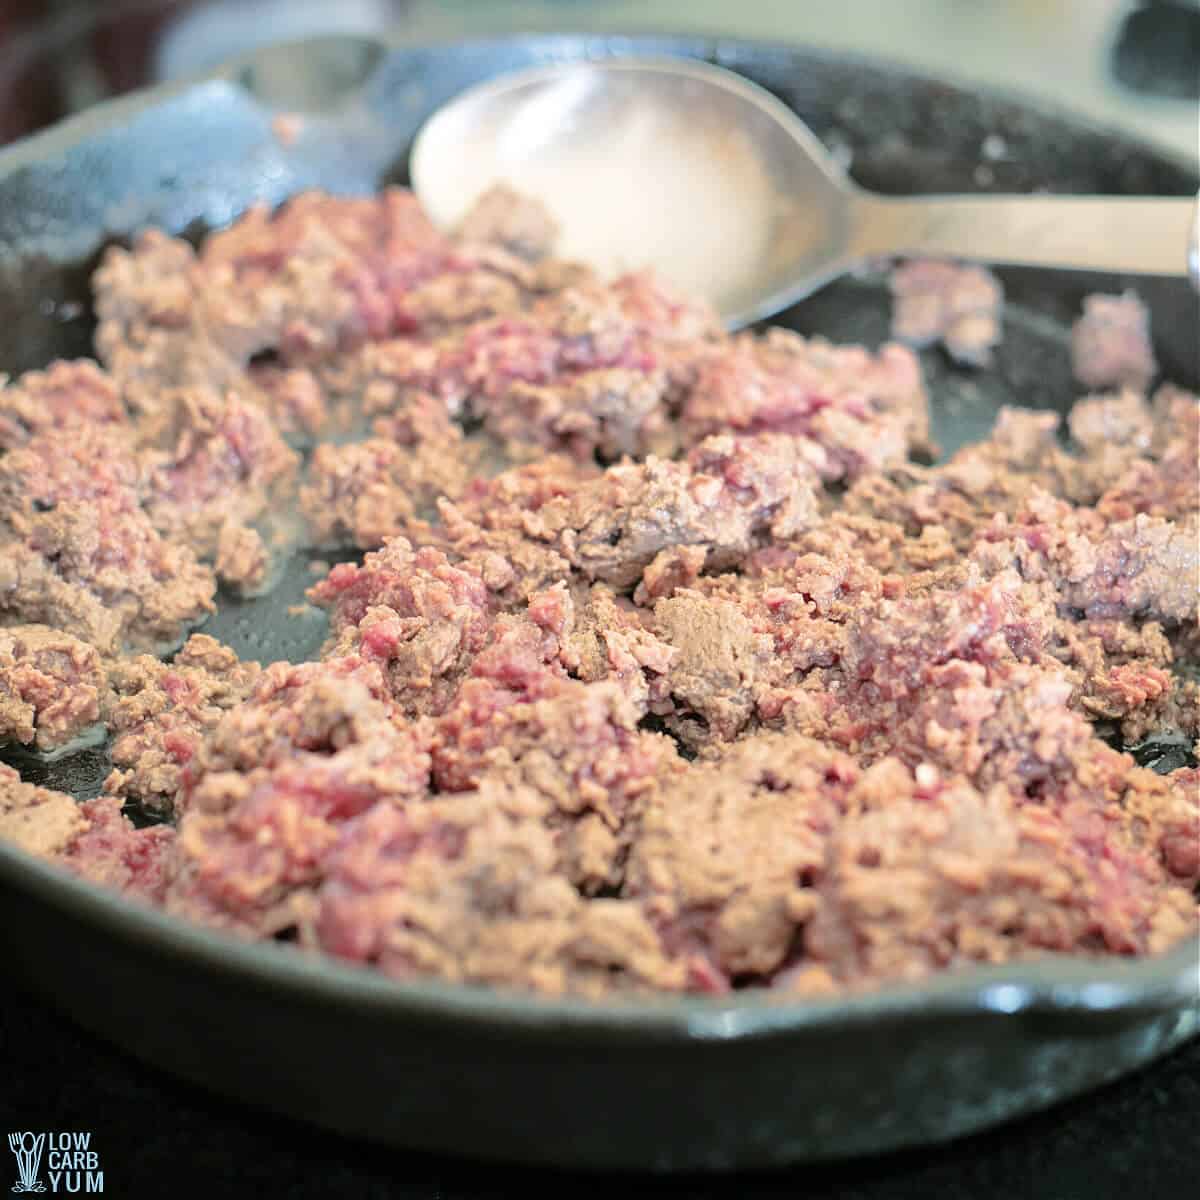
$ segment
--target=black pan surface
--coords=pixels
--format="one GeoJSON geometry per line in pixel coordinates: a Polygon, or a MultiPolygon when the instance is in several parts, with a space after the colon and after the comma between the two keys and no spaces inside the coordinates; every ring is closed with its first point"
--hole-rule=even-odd
{"type": "MultiPolygon", "coordinates": [[[[765,995],[593,1005],[425,983],[400,985],[352,968],[305,959],[286,947],[237,945],[110,897],[0,846],[0,935],[9,967],[66,1013],[142,1057],[221,1092],[339,1130],[397,1144],[535,1163],[664,1169],[730,1168],[854,1154],[951,1138],[1092,1087],[1166,1051],[1200,1029],[1200,966],[1194,945],[1142,963],[1066,961],[964,972],[928,984],[830,1004],[783,1002],[765,995]]],[[[978,93],[881,64],[770,44],[689,38],[544,36],[418,47],[338,37],[287,48],[290,94],[264,94],[263,53],[237,61],[211,77],[114,102],[0,153],[0,364],[11,373],[91,350],[88,278],[104,245],[151,224],[196,235],[226,223],[256,199],[275,203],[308,186],[346,195],[404,179],[408,145],[425,116],[464,87],[508,69],[556,60],[637,53],[700,56],[744,73],[798,111],[862,184],[885,193],[999,191],[1194,194],[1195,166],[1023,101],[978,93]],[[286,146],[272,133],[271,118],[303,98],[310,106],[300,138],[286,146]]],[[[937,439],[946,452],[986,434],[1001,403],[1065,409],[1073,397],[1066,332],[1086,292],[1136,286],[1150,306],[1164,375],[1188,387],[1199,383],[1197,298],[1184,281],[1006,269],[1005,343],[987,373],[958,369],[934,351],[923,355],[937,439]]],[[[325,636],[321,617],[294,613],[311,576],[301,553],[271,596],[248,602],[225,597],[204,630],[259,661],[310,658],[325,636]]],[[[881,282],[864,277],[835,284],[782,316],[782,325],[876,346],[886,335],[889,311],[881,282]]],[[[14,758],[26,777],[83,797],[96,794],[109,766],[102,747],[49,764],[14,758]]],[[[1138,755],[1163,770],[1179,765],[1180,750],[1147,745],[1138,755]]]]}

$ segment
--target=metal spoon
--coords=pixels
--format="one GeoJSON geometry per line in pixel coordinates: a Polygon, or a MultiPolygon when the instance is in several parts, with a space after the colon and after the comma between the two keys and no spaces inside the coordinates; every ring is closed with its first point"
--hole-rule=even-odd
{"type": "Polygon", "coordinates": [[[698,61],[666,58],[565,63],[501,76],[462,93],[427,120],[414,143],[410,164],[413,187],[435,223],[450,228],[485,189],[500,181],[538,196],[561,225],[559,252],[613,271],[655,265],[671,282],[706,294],[732,329],[772,315],[868,259],[895,256],[930,256],[996,263],[1154,275],[1187,275],[1200,287],[1200,259],[1192,198],[980,195],[890,198],[873,194],[853,184],[804,123],[764,89],[727,70],[698,61]]]}

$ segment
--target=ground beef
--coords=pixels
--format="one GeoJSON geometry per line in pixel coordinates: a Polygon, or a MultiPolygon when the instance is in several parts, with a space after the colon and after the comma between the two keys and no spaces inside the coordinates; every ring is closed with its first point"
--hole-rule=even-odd
{"type": "Polygon", "coordinates": [[[848,621],[838,661],[825,677],[814,716],[812,695],[802,693],[795,713],[783,711],[785,722],[806,731],[815,723],[818,732],[867,763],[892,754],[914,767],[925,761],[965,775],[983,787],[995,780],[1020,780],[1028,786],[1068,767],[1073,738],[1087,740],[1087,723],[1067,705],[1073,690],[1059,663],[1042,653],[1055,612],[1041,592],[1011,571],[988,581],[969,576],[964,583],[883,597],[873,609],[857,613],[848,621]]]}
{"type": "Polygon", "coordinates": [[[1181,434],[1159,445],[1147,445],[1146,432],[1151,414],[1139,397],[1130,393],[1084,399],[1070,422],[1076,450],[1070,453],[1057,441],[1057,414],[1010,408],[1001,409],[990,439],[961,449],[944,464],[927,468],[908,463],[855,481],[821,532],[835,532],[885,569],[905,571],[955,560],[981,540],[997,537],[997,515],[1028,522],[1031,511],[1055,496],[1066,503],[1053,510],[1097,535],[1105,520],[1119,523],[1142,513],[1187,525],[1195,516],[1200,486],[1197,475],[1196,397],[1174,390],[1155,405],[1165,415],[1167,404],[1181,434]]]}
{"type": "Polygon", "coordinates": [[[803,960],[778,983],[816,993],[838,988],[870,986],[875,979],[917,980],[933,971],[972,962],[997,963],[1055,952],[1132,954],[1166,949],[1195,927],[1195,903],[1185,888],[1166,884],[1163,870],[1152,856],[1128,847],[1096,815],[1023,804],[1000,786],[983,793],[922,767],[912,772],[887,758],[865,773],[847,799],[848,814],[830,839],[814,914],[804,930],[803,960]]]}
{"type": "Polygon", "coordinates": [[[1155,393],[1152,409],[1153,433],[1148,457],[1134,457],[1124,460],[1120,473],[1107,479],[1096,503],[1097,512],[1107,520],[1120,521],[1142,514],[1175,520],[1184,519],[1196,512],[1200,484],[1200,398],[1181,389],[1164,385],[1155,393]]]}
{"type": "Polygon", "coordinates": [[[356,768],[346,776],[353,790],[396,795],[419,794],[430,771],[423,747],[428,737],[415,724],[410,731],[393,703],[378,665],[352,654],[299,665],[274,663],[256,676],[243,702],[232,706],[215,721],[213,730],[184,774],[184,805],[214,812],[225,808],[229,797],[224,787],[238,776],[260,769],[268,772],[293,766],[292,751],[335,756],[338,766],[356,768]],[[398,749],[413,752],[391,769],[398,749]]]}
{"type": "Polygon", "coordinates": [[[397,538],[359,564],[340,564],[308,592],[311,599],[330,610],[332,634],[325,652],[330,658],[353,652],[383,669],[392,697],[407,714],[440,713],[452,699],[476,654],[483,648],[496,611],[484,578],[470,562],[454,567],[441,552],[429,547],[416,551],[405,539],[397,538]]]}
{"type": "Polygon", "coordinates": [[[289,365],[304,365],[357,341],[382,337],[404,324],[403,291],[450,265],[454,248],[432,228],[410,195],[393,189],[377,198],[349,200],[311,194],[295,198],[274,214],[261,206],[245,214],[235,225],[210,237],[198,254],[180,240],[151,231],[141,236],[132,249],[110,248],[96,275],[97,347],[103,360],[124,387],[140,399],[156,387],[207,385],[220,388],[235,384],[252,356],[272,350],[289,365]]]}
{"type": "Polygon", "coordinates": [[[807,339],[789,331],[773,329],[760,338],[742,334],[696,358],[691,381],[681,407],[681,424],[690,441],[721,431],[787,433],[803,442],[803,454],[826,480],[838,480],[904,461],[909,453],[929,449],[927,401],[918,361],[907,348],[888,343],[874,356],[861,347],[833,345],[819,337],[807,339]]]}
{"type": "Polygon", "coordinates": [[[125,800],[136,799],[146,808],[168,811],[175,805],[183,773],[223,714],[245,699],[260,670],[257,663],[241,663],[234,653],[207,635],[194,634],[168,664],[146,655],[120,660],[110,666],[109,679],[116,697],[107,722],[114,738],[109,752],[114,768],[103,784],[105,793],[125,800]]]}
{"type": "Polygon", "coordinates": [[[585,458],[591,453],[610,461],[626,454],[640,454],[652,449],[670,452],[672,444],[662,413],[667,384],[665,375],[619,367],[603,367],[576,375],[552,385],[515,381],[487,423],[488,429],[505,443],[510,456],[526,455],[530,431],[544,431],[541,441],[550,447],[567,449],[585,458]]]}
{"type": "Polygon", "coordinates": [[[281,562],[281,548],[277,543],[273,548],[256,529],[228,520],[220,526],[217,536],[214,569],[219,579],[246,596],[255,596],[270,590],[281,562]]]}
{"type": "Polygon", "coordinates": [[[408,338],[384,343],[364,353],[364,365],[376,383],[372,404],[378,411],[393,398],[421,392],[438,397],[452,414],[466,414],[479,421],[516,456],[562,449],[583,458],[670,450],[674,443],[667,417],[667,398],[692,372],[690,362],[716,335],[716,317],[705,308],[670,303],[647,276],[630,276],[604,286],[591,279],[532,300],[525,310],[467,322],[430,342],[408,338]]]}
{"type": "Polygon", "coordinates": [[[195,554],[209,562],[218,561],[218,573],[224,581],[251,591],[267,579],[267,556],[284,546],[251,545],[251,523],[261,524],[265,532],[280,524],[272,515],[286,510],[298,463],[265,413],[230,396],[224,399],[206,390],[162,394],[152,414],[145,414],[135,423],[91,402],[96,398],[113,399],[117,389],[96,367],[81,364],[58,364],[34,390],[48,393],[48,414],[53,417],[56,403],[78,400],[83,418],[67,445],[54,422],[25,437],[0,466],[0,487],[9,503],[9,523],[19,533],[22,524],[14,519],[31,498],[36,511],[45,514],[58,505],[94,501],[124,526],[127,540],[146,540],[146,522],[171,545],[171,553],[195,554]]]}
{"type": "Polygon", "coordinates": [[[145,510],[161,534],[194,547],[203,558],[217,561],[221,581],[250,592],[261,586],[267,572],[260,558],[267,550],[260,537],[248,554],[246,538],[260,524],[278,553],[290,548],[291,532],[277,514],[290,510],[300,459],[289,449],[265,411],[242,402],[233,393],[224,399],[200,392],[180,394],[169,431],[163,430],[164,448],[152,457],[154,464],[146,489],[145,510]]]}
{"type": "MultiPolygon", "coordinates": [[[[1197,619],[1200,402],[1166,384],[1149,401],[1144,315],[1132,297],[1091,299],[1073,346],[1089,393],[1067,415],[1005,407],[988,437],[933,466],[919,360],[896,342],[874,352],[783,332],[724,334],[710,307],[673,297],[646,273],[609,280],[550,256],[553,228],[541,206],[497,188],[450,235],[435,230],[401,188],[365,200],[303,195],[273,214],[259,208],[196,249],[157,232],[108,253],[95,279],[102,363],[58,363],[0,388],[0,737],[51,752],[102,720],[113,736],[105,796],[81,805],[0,769],[0,835],[91,880],[244,939],[278,938],[390,974],[591,996],[767,987],[819,996],[1055,952],[1092,956],[1156,953],[1195,933],[1200,860],[1200,786],[1194,766],[1158,776],[1108,744],[1114,732],[1148,756],[1161,741],[1177,761],[1200,734],[1197,619]],[[200,632],[166,663],[141,652],[178,640],[211,610],[217,580],[250,593],[271,586],[277,559],[294,540],[369,551],[360,560],[321,567],[307,597],[329,615],[329,633],[317,662],[251,664],[200,632]],[[175,822],[139,831],[121,812],[127,801],[175,822]]],[[[914,262],[894,273],[896,337],[981,364],[998,336],[999,284],[978,268],[914,262]]]]}
{"type": "Polygon", "coordinates": [[[889,282],[893,298],[892,335],[896,340],[919,348],[940,342],[954,360],[974,366],[987,366],[1001,336],[1000,317],[1003,301],[1002,285],[991,272],[977,265],[915,259],[891,271],[889,282]]]}
{"type": "Polygon", "coordinates": [[[401,805],[426,793],[429,771],[426,727],[405,722],[387,696],[382,674],[376,665],[349,657],[301,666],[279,663],[267,668],[246,701],[225,715],[185,774],[181,818],[173,851],[166,905],[169,910],[251,935],[271,935],[311,922],[313,893],[325,874],[325,857],[333,851],[346,826],[378,804],[401,805]]]}
{"type": "Polygon", "coordinates": [[[315,450],[310,477],[300,497],[313,546],[332,547],[347,544],[368,548],[381,546],[387,538],[400,534],[416,514],[417,501],[410,483],[414,457],[393,442],[381,439],[345,445],[322,445],[315,450]]]}
{"type": "Polygon", "coordinates": [[[79,805],[70,797],[60,792],[38,787],[22,781],[17,770],[9,765],[0,763],[0,837],[31,854],[43,858],[58,858],[76,835],[86,827],[86,819],[79,805]]]}
{"type": "Polygon", "coordinates": [[[1073,406],[1067,418],[1072,440],[1089,454],[1101,454],[1110,446],[1142,455],[1150,450],[1154,435],[1154,423],[1152,414],[1141,393],[1129,388],[1118,393],[1084,398],[1073,406]]]}
{"type": "Polygon", "coordinates": [[[705,546],[710,569],[731,565],[750,550],[757,534],[786,537],[816,518],[816,503],[804,456],[790,437],[763,434],[743,440],[726,435],[706,439],[693,450],[684,464],[652,459],[638,466],[610,468],[601,479],[583,486],[572,496],[553,499],[538,512],[545,528],[555,534],[569,561],[588,578],[604,580],[618,587],[629,587],[639,580],[643,570],[662,550],[683,545],[705,546]]]}
{"type": "Polygon", "coordinates": [[[599,470],[559,455],[505,471],[489,480],[475,479],[458,501],[438,500],[436,522],[413,521],[409,532],[414,542],[432,545],[475,569],[500,604],[525,603],[533,594],[570,576],[571,564],[553,544],[553,537],[538,521],[536,511],[553,499],[572,495],[577,489],[600,478],[599,470]]]}
{"type": "MultiPolygon", "coordinates": [[[[583,682],[569,678],[554,657],[554,639],[534,623],[510,619],[501,623],[487,647],[478,655],[453,704],[437,721],[433,750],[433,779],[442,792],[469,790],[494,769],[504,772],[543,793],[557,812],[573,820],[593,814],[612,836],[604,860],[615,859],[641,797],[669,764],[679,761],[671,741],[638,728],[644,710],[615,679],[583,682]]],[[[603,861],[596,883],[607,882],[616,861],[603,861]]],[[[598,835],[601,824],[591,822],[598,835]]]]}
{"type": "Polygon", "coordinates": [[[498,555],[497,580],[504,589],[519,572],[525,597],[574,571],[630,591],[659,553],[684,546],[703,547],[710,569],[733,565],[764,536],[787,536],[816,519],[815,479],[802,441],[779,433],[745,437],[714,436],[698,444],[682,462],[651,456],[641,463],[620,463],[595,476],[586,472],[519,472],[466,495],[459,506],[442,506],[442,530],[421,530],[413,536],[436,536],[458,555],[498,555]]]}
{"type": "MultiPolygon", "coordinates": [[[[0,613],[5,621],[48,624],[91,643],[106,654],[128,647],[147,649],[177,642],[186,629],[211,612],[215,581],[188,544],[163,538],[143,505],[152,487],[153,463],[137,451],[128,432],[116,421],[81,422],[68,439],[50,427],[34,434],[0,458],[0,613]]],[[[63,367],[59,378],[79,380],[63,367]]],[[[92,373],[82,372],[83,378],[94,384],[92,373]]]]}
{"type": "Polygon", "coordinates": [[[749,618],[736,603],[678,588],[671,596],[658,600],[654,607],[652,628],[659,639],[674,650],[667,669],[664,688],[670,705],[660,703],[655,711],[669,716],[668,726],[687,743],[698,746],[711,739],[730,741],[745,727],[754,710],[755,684],[774,648],[769,634],[757,631],[749,618]]]}
{"type": "Polygon", "coordinates": [[[1200,731],[1200,691],[1195,682],[1181,679],[1173,672],[1174,650],[1160,623],[1151,621],[1140,625],[1118,620],[1068,621],[1058,621],[1051,653],[1073,668],[1080,708],[1092,718],[1118,722],[1124,743],[1134,746],[1152,734],[1184,733],[1193,736],[1200,731]]]}
{"type": "Polygon", "coordinates": [[[84,879],[139,900],[160,904],[165,886],[166,858],[175,838],[175,830],[164,825],[139,830],[122,814],[120,802],[105,797],[78,803],[62,793],[23,783],[14,768],[0,763],[0,837],[35,856],[58,863],[84,879]]]}
{"type": "Polygon", "coordinates": [[[534,198],[523,195],[504,185],[496,185],[482,195],[458,225],[455,235],[464,242],[492,243],[501,246],[522,258],[535,261],[548,255],[560,233],[557,224],[542,204],[534,198]]]}
{"type": "Polygon", "coordinates": [[[375,198],[347,199],[312,192],[294,198],[273,214],[261,205],[242,216],[234,225],[209,237],[198,253],[182,240],[148,230],[130,248],[112,247],[94,277],[98,326],[97,352],[136,408],[153,410],[164,387],[240,388],[263,397],[286,431],[310,435],[324,427],[329,414],[323,397],[314,396],[311,376],[289,374],[312,370],[363,343],[432,332],[474,318],[521,307],[529,300],[568,281],[572,272],[542,270],[505,250],[506,239],[530,249],[531,221],[515,210],[503,219],[485,204],[464,226],[472,241],[452,239],[434,230],[409,191],[393,187],[375,198]],[[269,371],[259,370],[262,360],[271,359],[269,371]]]}
{"type": "Polygon", "coordinates": [[[40,624],[0,628],[0,740],[12,740],[43,752],[60,751],[92,733],[100,733],[112,699],[105,670],[97,650],[77,638],[40,624]]]}
{"type": "Polygon", "coordinates": [[[860,772],[851,759],[803,737],[765,735],[738,743],[714,763],[697,764],[651,795],[627,870],[629,894],[638,897],[669,948],[688,963],[694,986],[705,991],[725,991],[737,976],[768,976],[783,964],[818,905],[812,886],[823,873],[828,838],[841,816],[845,794],[860,772]]]}
{"type": "MultiPolygon", "coordinates": [[[[997,513],[1012,515],[1019,511],[1035,488],[1075,500],[1079,491],[1091,486],[1093,501],[1105,485],[1085,479],[1091,470],[1091,459],[1067,455],[1056,438],[1060,419],[1055,413],[1003,406],[988,440],[961,448],[944,463],[929,468],[907,463],[860,479],[850,488],[840,509],[830,513],[831,522],[847,529],[847,517],[873,517],[872,531],[893,542],[896,536],[879,529],[879,519],[899,526],[902,537],[925,537],[923,547],[893,546],[893,569],[936,564],[926,559],[955,558],[972,546],[997,513]]],[[[1119,470],[1120,463],[1108,463],[1108,470],[1119,470]]]]}
{"type": "Polygon", "coordinates": [[[467,441],[460,427],[451,422],[442,403],[428,396],[417,396],[404,411],[376,421],[377,436],[363,442],[319,445],[313,455],[306,484],[300,494],[301,506],[308,525],[310,543],[319,546],[353,545],[365,549],[375,548],[408,529],[414,517],[429,514],[438,498],[457,499],[465,492],[479,466],[484,448],[478,441],[467,441]]]}
{"type": "Polygon", "coordinates": [[[999,516],[981,537],[975,557],[987,570],[1004,569],[1015,562],[1025,579],[1047,579],[1053,583],[1063,603],[1089,617],[1115,616],[1158,620],[1173,624],[1196,621],[1200,545],[1195,514],[1180,523],[1141,514],[1131,520],[1108,525],[1092,510],[1078,510],[1035,490],[1028,505],[1010,523],[999,516]]]}
{"type": "Polygon", "coordinates": [[[332,415],[326,389],[314,371],[304,367],[286,367],[270,362],[252,363],[246,369],[246,381],[241,390],[265,410],[281,434],[290,444],[311,445],[332,427],[332,415]]]}
{"type": "Polygon", "coordinates": [[[78,428],[82,424],[127,427],[128,418],[120,393],[110,376],[88,361],[60,361],[54,363],[45,371],[29,371],[0,391],[0,447],[9,450],[25,444],[37,434],[78,428]]]}
{"type": "Polygon", "coordinates": [[[61,854],[60,859],[67,868],[91,882],[118,891],[127,897],[157,905],[163,904],[170,868],[170,856],[175,844],[176,830],[162,824],[139,829],[122,813],[121,802],[116,799],[102,797],[82,802],[78,807],[87,823],[61,854]]]}
{"type": "Polygon", "coordinates": [[[1087,388],[1130,387],[1145,391],[1158,370],[1152,347],[1147,310],[1135,293],[1127,291],[1119,295],[1094,294],[1085,297],[1082,314],[1072,328],[1071,347],[1074,375],[1087,388]]]}
{"type": "Polygon", "coordinates": [[[103,652],[162,649],[177,644],[187,630],[214,610],[215,577],[186,546],[161,538],[144,512],[116,497],[56,501],[44,511],[32,500],[23,512],[10,512],[0,529],[0,621],[48,624],[92,644],[103,652]]]}
{"type": "Polygon", "coordinates": [[[523,788],[489,782],[469,795],[440,798],[406,810],[378,805],[346,832],[329,861],[329,872],[319,893],[311,940],[335,956],[370,963],[399,979],[433,975],[454,981],[600,996],[619,990],[683,990],[689,981],[685,963],[670,956],[638,904],[625,899],[583,899],[557,870],[559,855],[553,837],[540,821],[541,799],[523,788]]]}

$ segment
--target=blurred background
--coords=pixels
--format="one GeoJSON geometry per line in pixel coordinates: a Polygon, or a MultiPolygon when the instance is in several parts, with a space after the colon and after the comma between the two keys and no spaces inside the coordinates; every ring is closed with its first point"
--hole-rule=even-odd
{"type": "Polygon", "coordinates": [[[0,143],[17,139],[108,96],[204,69],[224,58],[262,44],[326,32],[366,34],[387,28],[412,41],[499,32],[565,29],[723,33],[784,39],[887,57],[978,83],[1021,90],[1132,132],[1176,153],[1197,157],[1200,80],[1200,0],[839,0],[838,4],[808,4],[793,0],[583,0],[83,0],[0,0],[0,143]]]}

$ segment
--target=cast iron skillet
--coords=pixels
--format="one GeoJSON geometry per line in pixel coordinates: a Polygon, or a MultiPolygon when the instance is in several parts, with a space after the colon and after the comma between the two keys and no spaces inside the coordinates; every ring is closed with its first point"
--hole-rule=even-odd
{"type": "MultiPolygon", "coordinates": [[[[1148,961],[1046,960],[1035,965],[973,970],[848,1001],[799,1004],[765,994],[594,1005],[428,983],[397,984],[365,971],[306,958],[285,946],[243,946],[133,906],[0,846],[0,927],[5,968],[75,1019],[147,1060],[225,1094],[343,1131],[401,1145],[534,1163],[663,1169],[744,1167],[856,1154],[951,1138],[1092,1087],[1167,1051],[1200,1028],[1195,945],[1148,961]]],[[[212,77],[115,101],[0,154],[0,364],[11,373],[90,349],[87,279],[103,243],[148,224],[195,232],[227,222],[256,198],[275,202],[306,186],[351,194],[403,179],[408,143],[426,113],[465,86],[502,70],[556,59],[641,52],[704,57],[743,72],[796,108],[867,186],[892,193],[981,189],[1190,194],[1198,187],[1193,167],[1081,122],[881,65],[776,45],[698,39],[566,35],[419,47],[333,38],[288,49],[290,95],[263,94],[272,55],[243,58],[212,77]],[[302,100],[311,108],[299,139],[286,145],[272,132],[272,116],[302,100]]],[[[984,434],[1001,402],[1065,408],[1072,392],[1064,335],[1084,293],[1134,280],[1007,270],[1006,341],[994,370],[972,375],[925,356],[938,436],[946,450],[984,434]]],[[[275,595],[248,605],[227,600],[206,628],[252,658],[303,658],[319,644],[324,629],[286,614],[307,581],[300,559],[275,595]]],[[[888,313],[879,285],[862,279],[833,286],[786,315],[785,325],[878,344],[888,313]]],[[[1196,300],[1182,281],[1144,282],[1166,376],[1196,386],[1196,300]]],[[[23,763],[27,775],[85,796],[96,792],[107,765],[95,750],[49,767],[23,763]]]]}

